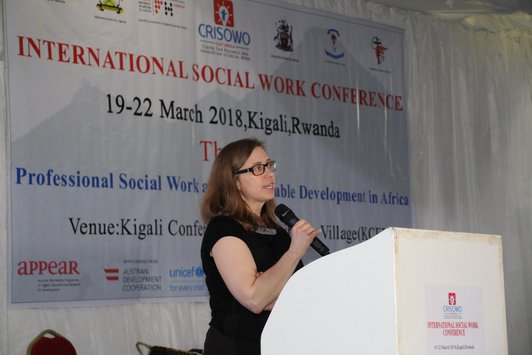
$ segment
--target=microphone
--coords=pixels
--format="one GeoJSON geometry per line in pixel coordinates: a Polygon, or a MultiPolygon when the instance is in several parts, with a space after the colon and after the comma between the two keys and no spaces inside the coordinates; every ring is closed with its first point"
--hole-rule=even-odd
{"type": "MultiPolygon", "coordinates": [[[[285,224],[291,228],[296,224],[299,219],[290,208],[283,204],[276,205],[275,212],[276,216],[285,224]]],[[[315,237],[312,242],[310,246],[319,254],[323,256],[330,254],[328,247],[319,239],[315,237]]]]}

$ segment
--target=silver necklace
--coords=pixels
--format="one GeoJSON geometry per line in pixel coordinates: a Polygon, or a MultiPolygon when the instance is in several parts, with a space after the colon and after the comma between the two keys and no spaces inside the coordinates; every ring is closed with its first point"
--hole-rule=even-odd
{"type": "Polygon", "coordinates": [[[256,227],[255,230],[256,233],[266,235],[276,235],[277,233],[276,229],[272,228],[264,227],[256,227]]]}

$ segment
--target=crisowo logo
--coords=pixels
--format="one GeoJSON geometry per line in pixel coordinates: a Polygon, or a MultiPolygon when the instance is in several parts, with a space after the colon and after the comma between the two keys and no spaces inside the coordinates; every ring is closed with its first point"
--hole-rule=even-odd
{"type": "Polygon", "coordinates": [[[193,266],[191,267],[183,267],[171,269],[169,271],[169,276],[172,278],[203,278],[204,276],[204,272],[202,267],[200,266],[193,266]]]}
{"type": "Polygon", "coordinates": [[[78,262],[73,260],[24,260],[18,262],[17,267],[17,274],[21,276],[44,275],[70,275],[79,274],[78,266],[78,262]]]}
{"type": "Polygon", "coordinates": [[[448,292],[448,305],[444,305],[443,308],[443,312],[446,313],[460,313],[463,311],[463,307],[459,305],[457,305],[457,300],[456,293],[452,292],[448,292]]]}
{"type": "Polygon", "coordinates": [[[242,46],[249,46],[251,43],[251,37],[248,32],[239,30],[234,28],[235,22],[234,7],[232,1],[228,0],[213,0],[214,8],[214,20],[215,24],[201,23],[198,26],[198,34],[205,39],[225,42],[230,44],[242,46]]]}

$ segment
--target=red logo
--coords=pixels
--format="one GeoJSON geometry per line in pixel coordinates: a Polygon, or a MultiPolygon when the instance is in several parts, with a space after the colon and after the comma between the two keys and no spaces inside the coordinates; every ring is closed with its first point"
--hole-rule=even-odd
{"type": "Polygon", "coordinates": [[[57,261],[59,260],[50,260],[52,261],[40,260],[37,261],[33,260],[28,261],[22,261],[18,262],[17,267],[17,274],[22,276],[33,275],[68,275],[79,274],[77,261],[67,260],[57,261]]]}
{"type": "Polygon", "coordinates": [[[214,0],[214,19],[216,24],[227,27],[234,27],[234,14],[233,5],[232,1],[228,0],[214,0]]]}
{"type": "Polygon", "coordinates": [[[119,274],[118,276],[119,270],[118,268],[104,268],[104,269],[106,280],[111,281],[118,281],[119,279],[119,274]]]}
{"type": "Polygon", "coordinates": [[[378,64],[380,64],[384,61],[385,57],[385,51],[389,49],[387,48],[386,48],[378,37],[374,37],[373,36],[371,45],[374,50],[375,56],[377,60],[378,64]]]}
{"type": "Polygon", "coordinates": [[[160,9],[163,4],[163,0],[156,0],[154,1],[155,13],[159,13],[160,9]]]}
{"type": "Polygon", "coordinates": [[[158,14],[163,8],[165,16],[166,15],[173,16],[173,3],[170,1],[156,0],[154,1],[154,5],[155,13],[158,14]]]}
{"type": "Polygon", "coordinates": [[[448,293],[448,301],[449,305],[456,305],[457,302],[456,297],[456,293],[448,293]]]}

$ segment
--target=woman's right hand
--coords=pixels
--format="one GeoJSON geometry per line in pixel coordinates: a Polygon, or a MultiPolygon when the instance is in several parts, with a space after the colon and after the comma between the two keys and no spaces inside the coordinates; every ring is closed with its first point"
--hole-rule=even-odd
{"type": "Polygon", "coordinates": [[[308,249],[314,238],[320,234],[321,230],[319,229],[315,229],[310,223],[303,219],[300,219],[292,228],[290,233],[291,235],[291,242],[289,250],[295,253],[301,258],[305,254],[308,249]]]}

